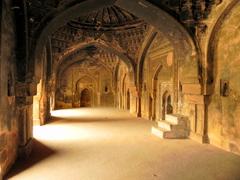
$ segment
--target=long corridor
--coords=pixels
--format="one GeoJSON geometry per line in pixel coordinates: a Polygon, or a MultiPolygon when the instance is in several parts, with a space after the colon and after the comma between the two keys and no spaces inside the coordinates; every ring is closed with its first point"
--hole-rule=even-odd
{"type": "Polygon", "coordinates": [[[47,125],[34,127],[34,135],[35,139],[33,152],[31,156],[28,160],[20,160],[16,164],[4,179],[17,180],[204,180],[240,180],[240,156],[227,152],[207,144],[200,144],[191,140],[161,140],[150,133],[152,122],[150,121],[134,117],[127,112],[107,108],[103,109],[97,108],[83,108],[79,109],[60,110],[52,112],[53,120],[47,125]]]}

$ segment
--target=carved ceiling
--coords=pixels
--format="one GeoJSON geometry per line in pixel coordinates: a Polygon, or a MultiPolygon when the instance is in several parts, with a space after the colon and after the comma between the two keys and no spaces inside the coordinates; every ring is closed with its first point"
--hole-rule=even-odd
{"type": "Polygon", "coordinates": [[[76,65],[72,66],[72,68],[76,69],[83,74],[98,74],[102,72],[102,71],[106,71],[111,72],[101,60],[92,58],[91,59],[87,59],[83,62],[75,64],[76,65]]]}
{"type": "Polygon", "coordinates": [[[89,30],[89,29],[105,31],[110,31],[123,29],[127,29],[134,28],[142,24],[144,22],[132,14],[116,6],[109,6],[89,13],[86,15],[78,18],[69,22],[68,25],[74,28],[81,29],[85,29],[89,30]]]}
{"type": "MultiPolygon", "coordinates": [[[[163,9],[172,15],[188,27],[194,28],[196,25],[201,24],[203,19],[207,18],[210,13],[213,6],[222,2],[222,0],[146,0],[162,9],[163,9]]],[[[93,12],[86,16],[82,17],[79,19],[73,20],[72,25],[77,26],[81,26],[81,27],[85,26],[98,25],[101,23],[101,25],[107,25],[101,27],[108,27],[108,25],[112,25],[120,24],[122,25],[128,22],[136,23],[137,21],[136,17],[133,16],[127,12],[115,6],[111,7],[107,7],[103,9],[93,12]]],[[[44,17],[45,18],[48,15],[55,10],[65,6],[73,2],[78,2],[75,0],[26,0],[28,12],[30,30],[32,33],[44,17]]]]}
{"type": "Polygon", "coordinates": [[[68,23],[64,26],[59,29],[52,35],[51,40],[52,47],[54,59],[57,60],[61,57],[62,53],[67,51],[71,49],[74,45],[83,43],[92,42],[99,42],[99,41],[129,57],[131,59],[136,61],[137,53],[142,44],[144,40],[145,34],[148,29],[148,25],[133,15],[115,6],[112,6],[98,10],[88,14],[87,16],[81,17],[68,23]]]}
{"type": "MultiPolygon", "coordinates": [[[[129,12],[114,5],[113,5],[90,12],[85,15],[72,20],[52,34],[51,43],[53,55],[53,59],[57,62],[63,53],[69,52],[74,45],[89,42],[99,41],[104,42],[108,46],[115,49],[137,63],[138,52],[142,45],[146,34],[149,28],[149,25],[129,12]]],[[[206,18],[210,12],[214,3],[218,3],[222,0],[161,0],[146,0],[162,9],[163,9],[177,19],[188,29],[194,33],[196,29],[204,27],[202,20],[206,18]]],[[[27,4],[29,25],[29,30],[30,34],[34,34],[35,29],[39,26],[40,22],[50,14],[55,11],[67,6],[66,4],[73,2],[77,3],[77,0],[26,0],[27,4]]],[[[98,59],[104,59],[101,61],[108,61],[104,63],[115,62],[116,56],[108,52],[102,51],[98,49],[94,54],[98,53],[98,59]]],[[[74,58],[78,51],[75,51],[73,56],[68,56],[74,58]]]]}
{"type": "MultiPolygon", "coordinates": [[[[82,71],[82,72],[89,73],[93,72],[91,73],[97,72],[103,68],[106,70],[110,71],[108,72],[113,72],[118,64],[119,64],[119,58],[115,54],[104,51],[106,50],[100,49],[94,46],[89,46],[91,47],[87,47],[74,54],[70,59],[66,59],[66,60],[71,66],[72,67],[76,67],[82,71]]],[[[63,68],[67,68],[65,67],[60,67],[63,68]]],[[[63,64],[65,64],[64,61],[63,64]]]]}
{"type": "Polygon", "coordinates": [[[181,21],[189,25],[190,24],[194,25],[200,21],[206,18],[209,14],[211,10],[213,5],[219,2],[216,2],[221,0],[160,0],[162,1],[156,0],[148,0],[148,1],[157,6],[159,6],[161,7],[176,17],[181,21]]]}

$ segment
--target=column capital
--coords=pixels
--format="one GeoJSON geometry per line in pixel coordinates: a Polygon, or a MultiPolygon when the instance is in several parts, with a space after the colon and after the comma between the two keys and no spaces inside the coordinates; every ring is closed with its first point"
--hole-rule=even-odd
{"type": "Polygon", "coordinates": [[[16,82],[15,86],[16,90],[16,97],[20,97],[33,96],[37,94],[37,82],[16,82]]]}

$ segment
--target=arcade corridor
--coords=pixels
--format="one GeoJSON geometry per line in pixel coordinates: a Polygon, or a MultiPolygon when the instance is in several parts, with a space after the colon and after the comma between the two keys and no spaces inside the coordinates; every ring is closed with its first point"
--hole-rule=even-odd
{"type": "Polygon", "coordinates": [[[34,128],[34,135],[35,139],[33,153],[27,161],[17,163],[10,172],[6,179],[13,180],[52,180],[56,179],[61,180],[162,180],[174,180],[178,179],[187,180],[194,180],[198,179],[205,180],[238,180],[240,176],[239,165],[240,167],[240,157],[231,153],[226,152],[208,144],[200,144],[191,140],[162,140],[154,136],[150,132],[152,122],[138,117],[138,119],[126,112],[108,108],[97,108],[93,109],[87,108],[82,109],[74,109],[53,111],[52,115],[56,117],[52,122],[44,126],[34,128]]]}
{"type": "Polygon", "coordinates": [[[240,180],[240,36],[240,0],[0,0],[0,180],[154,180],[240,180]]]}

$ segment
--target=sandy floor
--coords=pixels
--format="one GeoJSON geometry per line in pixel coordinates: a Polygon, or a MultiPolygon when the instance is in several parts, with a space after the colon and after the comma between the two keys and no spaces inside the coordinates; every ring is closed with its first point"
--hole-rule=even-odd
{"type": "Polygon", "coordinates": [[[191,180],[240,180],[240,156],[229,153],[210,145],[206,145],[200,144],[191,140],[162,140],[152,135],[150,131],[151,125],[151,121],[147,121],[142,119],[137,119],[125,112],[111,109],[76,109],[74,110],[56,111],[52,114],[56,116],[55,120],[47,125],[34,128],[34,135],[36,139],[34,143],[34,147],[32,155],[28,160],[23,161],[19,161],[5,179],[18,180],[191,180]]]}

